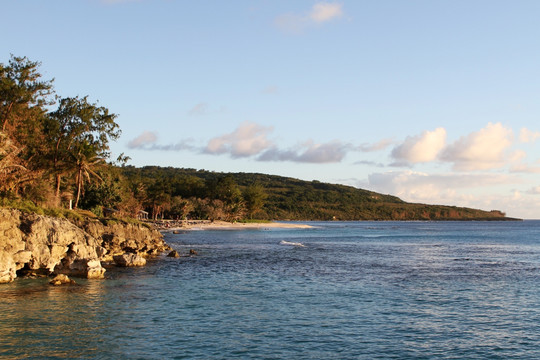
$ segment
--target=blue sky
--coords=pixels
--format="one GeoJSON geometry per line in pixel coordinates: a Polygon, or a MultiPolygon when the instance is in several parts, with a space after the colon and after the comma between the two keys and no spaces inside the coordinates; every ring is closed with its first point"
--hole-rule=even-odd
{"type": "Polygon", "coordinates": [[[41,70],[46,78],[55,78],[55,89],[60,96],[86,95],[117,114],[123,135],[112,147],[114,154],[124,153],[132,158],[129,164],[172,166],[228,172],[258,172],[351,185],[398,196],[407,201],[503,210],[510,216],[540,219],[540,1],[453,0],[443,1],[373,1],[243,0],[214,1],[140,0],[19,0],[3,2],[1,62],[7,62],[11,53],[42,62],[41,70]]]}

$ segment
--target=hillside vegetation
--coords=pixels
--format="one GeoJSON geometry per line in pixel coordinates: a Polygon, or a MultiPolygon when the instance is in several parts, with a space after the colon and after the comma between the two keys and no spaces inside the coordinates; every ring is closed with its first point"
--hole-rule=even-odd
{"type": "MultiPolygon", "coordinates": [[[[207,205],[215,201],[222,203],[229,201],[244,202],[243,206],[236,207],[246,216],[257,219],[286,220],[511,220],[498,210],[488,211],[459,207],[408,203],[394,196],[381,194],[348,186],[324,183],[317,181],[306,181],[290,178],[263,174],[243,173],[219,173],[201,170],[156,167],[150,166],[142,168],[126,167],[122,168],[124,176],[132,182],[137,183],[161,192],[161,197],[165,199],[181,199],[189,204],[183,216],[197,215],[197,203],[206,198],[207,205]],[[250,197],[255,190],[262,199],[258,207],[246,207],[246,202],[253,201],[250,197]],[[242,194],[248,194],[247,198],[242,198],[242,194]],[[215,189],[221,185],[225,188],[215,189]]],[[[164,211],[164,216],[174,218],[179,215],[175,213],[173,205],[164,211]]],[[[200,215],[212,218],[212,214],[208,213],[200,215]]]]}

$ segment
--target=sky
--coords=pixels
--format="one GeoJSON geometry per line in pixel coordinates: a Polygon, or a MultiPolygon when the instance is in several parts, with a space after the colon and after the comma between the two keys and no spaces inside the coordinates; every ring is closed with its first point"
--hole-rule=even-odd
{"type": "Polygon", "coordinates": [[[11,54],[42,62],[40,69],[45,79],[54,78],[55,92],[61,96],[84,96],[115,113],[123,135],[111,147],[114,157],[123,152],[134,166],[157,165],[225,172],[255,172],[348,185],[401,197],[405,201],[501,210],[513,217],[540,220],[540,1],[456,0],[353,0],[331,1],[293,0],[46,0],[2,1],[0,62],[7,63],[11,54]]]}

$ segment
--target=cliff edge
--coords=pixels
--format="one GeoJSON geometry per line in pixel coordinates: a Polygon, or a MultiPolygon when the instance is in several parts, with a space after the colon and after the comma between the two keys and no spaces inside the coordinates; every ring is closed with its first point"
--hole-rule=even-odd
{"type": "MultiPolygon", "coordinates": [[[[16,278],[18,274],[30,273],[53,274],[65,274],[71,276],[90,278],[103,278],[105,271],[101,262],[112,262],[128,253],[131,257],[143,258],[161,253],[169,248],[159,231],[151,229],[140,224],[133,224],[115,220],[102,222],[96,219],[88,219],[74,223],[64,219],[34,214],[29,214],[13,209],[0,208],[0,283],[10,282],[16,278]]],[[[128,266],[123,262],[119,265],[128,266]]]]}

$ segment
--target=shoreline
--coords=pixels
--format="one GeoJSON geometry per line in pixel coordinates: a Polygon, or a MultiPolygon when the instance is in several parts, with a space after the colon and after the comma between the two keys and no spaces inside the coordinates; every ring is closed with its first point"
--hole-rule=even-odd
{"type": "Polygon", "coordinates": [[[314,227],[306,224],[298,223],[270,222],[265,222],[259,223],[255,222],[251,223],[229,222],[218,220],[219,221],[199,220],[191,220],[187,221],[165,221],[153,225],[161,232],[170,232],[188,230],[233,230],[256,229],[309,229],[314,227]]]}

